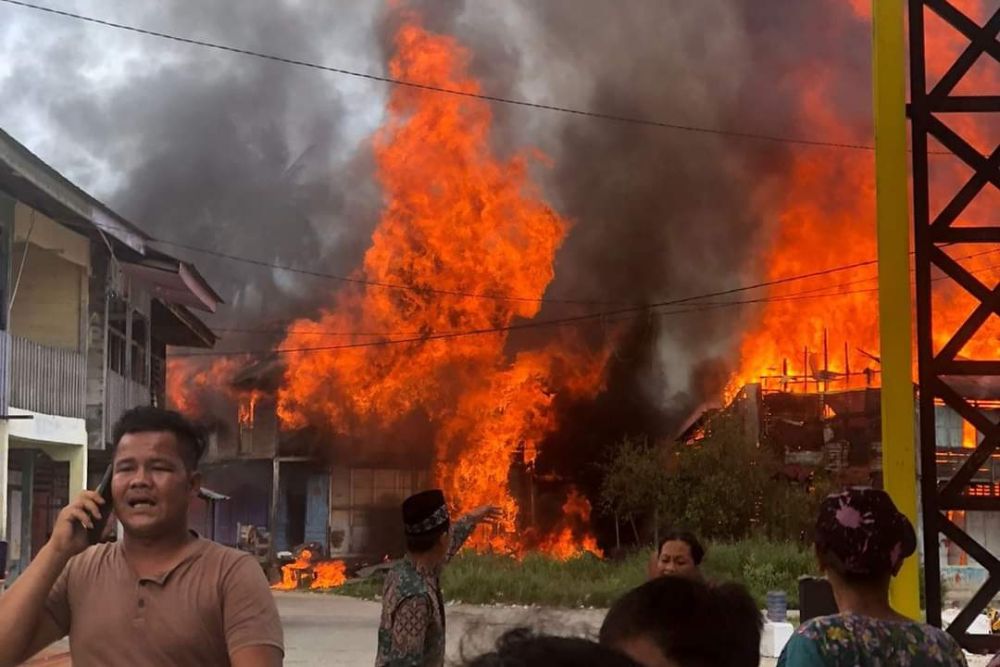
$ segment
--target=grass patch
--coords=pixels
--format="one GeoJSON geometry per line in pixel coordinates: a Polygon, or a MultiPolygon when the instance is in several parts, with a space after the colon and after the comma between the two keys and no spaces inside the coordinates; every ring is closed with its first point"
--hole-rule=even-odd
{"type": "Polygon", "coordinates": [[[756,538],[738,543],[710,545],[703,569],[709,580],[724,581],[735,581],[745,585],[762,608],[768,591],[783,590],[788,594],[789,607],[798,609],[798,577],[816,573],[816,562],[812,551],[794,543],[774,542],[756,538]]]}
{"type": "MultiPolygon", "coordinates": [[[[490,554],[462,553],[444,571],[442,587],[447,600],[472,604],[509,604],[563,607],[607,607],[621,594],[645,581],[648,552],[642,551],[618,560],[600,560],[588,554],[565,563],[532,553],[520,561],[510,557],[490,554]]],[[[786,590],[791,608],[798,606],[797,578],[815,571],[811,553],[793,544],[768,542],[764,540],[750,540],[736,544],[717,544],[710,546],[703,568],[708,579],[718,581],[736,581],[746,585],[762,607],[769,590],[786,590]]],[[[350,582],[330,592],[373,600],[382,593],[382,577],[373,577],[367,580],[350,582]]]]}

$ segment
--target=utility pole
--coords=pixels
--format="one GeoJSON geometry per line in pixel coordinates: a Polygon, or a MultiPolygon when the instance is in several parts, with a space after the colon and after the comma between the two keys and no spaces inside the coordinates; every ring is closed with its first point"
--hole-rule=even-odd
{"type": "MultiPolygon", "coordinates": [[[[901,512],[917,524],[917,481],[912,370],[912,301],[910,289],[909,198],[907,178],[907,138],[905,96],[904,0],[873,0],[873,65],[878,256],[880,353],[882,374],[881,411],[884,486],[901,512]]],[[[892,603],[899,612],[915,619],[920,619],[918,558],[909,558],[893,582],[891,592],[892,603]]],[[[937,558],[937,552],[924,557],[937,558]]]]}

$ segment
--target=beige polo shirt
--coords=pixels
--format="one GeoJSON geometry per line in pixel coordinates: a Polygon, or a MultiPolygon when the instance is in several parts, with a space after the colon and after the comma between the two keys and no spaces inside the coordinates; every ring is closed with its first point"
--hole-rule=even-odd
{"type": "Polygon", "coordinates": [[[154,577],[139,578],[127,563],[120,542],[97,545],[72,558],[49,594],[46,608],[62,632],[69,635],[73,667],[121,667],[229,666],[229,654],[241,648],[257,645],[273,646],[283,650],[283,634],[276,606],[263,571],[251,555],[200,538],[191,543],[180,562],[170,570],[154,577]]]}

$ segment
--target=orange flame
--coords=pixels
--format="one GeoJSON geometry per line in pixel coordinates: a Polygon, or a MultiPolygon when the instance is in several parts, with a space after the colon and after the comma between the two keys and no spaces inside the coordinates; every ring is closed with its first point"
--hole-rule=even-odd
{"type": "MultiPolygon", "coordinates": [[[[729,399],[744,384],[763,381],[766,387],[796,391],[877,385],[879,339],[877,297],[877,267],[871,266],[770,289],[770,300],[745,331],[740,342],[738,368],[725,391],[729,399]]],[[[776,239],[762,259],[766,278],[770,280],[873,259],[876,253],[873,155],[863,152],[802,150],[795,154],[778,213],[776,239]]],[[[796,75],[801,79],[800,114],[823,136],[850,143],[868,142],[832,113],[828,101],[835,73],[811,66],[796,75]]],[[[972,297],[946,280],[934,281],[934,339],[939,350],[976,307],[972,297]]],[[[971,175],[958,159],[931,156],[932,215],[941,209],[971,175]]],[[[990,288],[1000,279],[1000,247],[953,246],[945,251],[990,288]]],[[[939,76],[968,43],[959,34],[933,21],[928,26],[929,69],[939,76]]],[[[1000,318],[993,316],[959,354],[970,358],[993,359],[1000,355],[1000,318]]],[[[981,151],[991,151],[997,140],[983,121],[957,114],[946,121],[981,151]]],[[[997,189],[987,187],[956,225],[991,224],[1000,205],[997,189]]],[[[962,84],[981,90],[995,90],[1000,84],[997,70],[973,69],[962,84]]],[[[850,4],[860,20],[870,20],[870,2],[851,0],[850,4]]],[[[972,16],[987,16],[984,0],[968,0],[963,3],[972,16]]],[[[930,150],[942,149],[933,142],[930,150]]]]}
{"type": "Polygon", "coordinates": [[[308,571],[312,566],[312,552],[308,550],[302,550],[294,562],[282,566],[282,580],[270,587],[275,590],[294,590],[298,588],[299,584],[300,572],[308,571]]]}
{"type": "Polygon", "coordinates": [[[539,550],[557,560],[565,561],[587,552],[599,557],[603,557],[603,553],[598,547],[595,539],[589,532],[590,517],[592,508],[588,500],[575,490],[571,490],[563,507],[563,516],[558,527],[539,545],[539,550]]]}
{"type": "Polygon", "coordinates": [[[336,588],[342,585],[347,581],[346,572],[346,564],[342,561],[326,561],[315,564],[313,568],[313,579],[310,585],[310,589],[325,589],[336,588]]]}
{"type": "MultiPolygon", "coordinates": [[[[484,504],[501,506],[506,516],[499,530],[490,536],[476,535],[473,545],[515,551],[518,508],[507,481],[515,455],[533,459],[543,438],[557,426],[553,403],[560,396],[589,396],[600,390],[606,354],[587,351],[568,334],[560,344],[509,354],[507,326],[538,315],[541,298],[554,275],[553,261],[570,225],[545,203],[529,175],[529,165],[545,160],[538,151],[524,151],[505,158],[495,155],[490,143],[491,109],[485,101],[397,86],[389,99],[387,122],[374,138],[374,151],[385,204],[358,276],[372,282],[412,285],[412,291],[368,287],[343,290],[317,319],[294,322],[281,348],[315,347],[314,333],[324,331],[381,331],[383,345],[289,354],[286,375],[278,396],[278,413],[285,427],[320,425],[341,433],[381,440],[408,417],[417,415],[435,425],[436,476],[457,511],[463,513],[484,504]],[[430,335],[457,330],[487,330],[491,333],[434,340],[430,335]]],[[[389,66],[390,76],[467,93],[480,92],[479,83],[467,74],[469,55],[453,38],[427,33],[410,13],[395,37],[396,53],[389,66]]]]}
{"type": "Polygon", "coordinates": [[[252,390],[240,403],[238,409],[238,420],[240,425],[251,429],[255,423],[257,404],[262,397],[262,393],[258,390],[252,390]]]}
{"type": "Polygon", "coordinates": [[[227,395],[232,394],[229,384],[234,374],[243,367],[245,360],[234,357],[220,357],[208,362],[191,358],[172,357],[167,360],[167,402],[172,409],[192,417],[201,417],[206,415],[206,407],[202,401],[204,397],[212,393],[227,395]]]}
{"type": "Polygon", "coordinates": [[[299,589],[303,573],[309,573],[311,577],[309,589],[327,589],[339,587],[346,582],[346,564],[342,561],[323,561],[313,562],[314,555],[309,549],[303,549],[294,562],[282,566],[282,580],[271,587],[272,589],[286,591],[299,589]]]}

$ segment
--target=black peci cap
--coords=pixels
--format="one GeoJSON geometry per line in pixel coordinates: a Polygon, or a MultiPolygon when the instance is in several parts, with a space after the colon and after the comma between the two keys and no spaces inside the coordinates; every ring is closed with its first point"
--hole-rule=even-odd
{"type": "Polygon", "coordinates": [[[447,528],[450,524],[450,519],[443,492],[437,489],[420,492],[405,499],[402,505],[402,514],[405,532],[410,535],[417,535],[431,532],[443,528],[447,528]]]}

